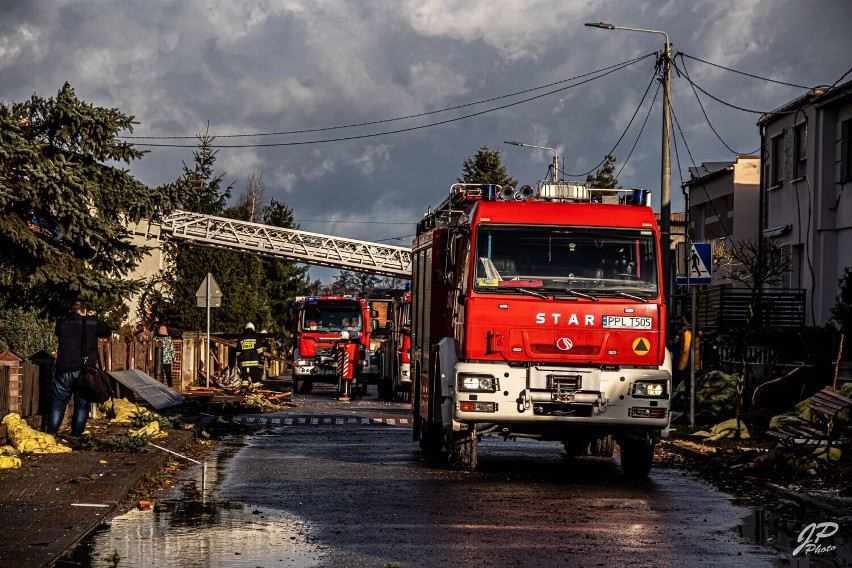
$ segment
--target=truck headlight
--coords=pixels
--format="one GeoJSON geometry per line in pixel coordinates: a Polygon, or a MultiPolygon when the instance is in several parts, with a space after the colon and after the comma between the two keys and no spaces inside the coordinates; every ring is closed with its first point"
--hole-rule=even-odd
{"type": "Polygon", "coordinates": [[[457,378],[458,391],[477,392],[496,392],[499,387],[497,379],[491,375],[469,374],[460,373],[457,378]]]}
{"type": "Polygon", "coordinates": [[[667,396],[666,382],[638,381],[632,384],[631,395],[640,398],[666,398],[667,396]]]}

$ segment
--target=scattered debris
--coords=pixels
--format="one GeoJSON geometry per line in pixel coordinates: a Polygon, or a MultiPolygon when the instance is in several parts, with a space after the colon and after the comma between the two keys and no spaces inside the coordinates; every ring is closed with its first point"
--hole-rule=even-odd
{"type": "Polygon", "coordinates": [[[58,443],[52,435],[34,430],[16,413],[12,413],[4,417],[2,422],[7,428],[7,435],[9,440],[18,452],[23,453],[34,453],[38,454],[53,453],[67,453],[73,450],[69,447],[58,443]]]}
{"type": "Polygon", "coordinates": [[[741,419],[734,418],[720,423],[713,426],[709,432],[705,431],[696,432],[694,436],[704,436],[707,441],[713,441],[723,439],[748,439],[751,437],[745,422],[741,419]]]}
{"type": "Polygon", "coordinates": [[[129,429],[129,435],[133,437],[141,437],[149,440],[167,437],[167,432],[161,430],[158,420],[149,423],[145,426],[137,430],[129,429]]]}

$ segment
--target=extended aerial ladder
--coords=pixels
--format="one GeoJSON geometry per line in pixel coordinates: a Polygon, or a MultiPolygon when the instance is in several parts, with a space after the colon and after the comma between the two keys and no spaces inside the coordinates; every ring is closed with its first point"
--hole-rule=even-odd
{"type": "Polygon", "coordinates": [[[407,279],[411,278],[411,248],[357,240],[183,211],[177,211],[163,218],[162,223],[142,222],[128,228],[131,233],[151,239],[174,239],[197,245],[238,252],[244,252],[334,268],[364,272],[407,279]]]}

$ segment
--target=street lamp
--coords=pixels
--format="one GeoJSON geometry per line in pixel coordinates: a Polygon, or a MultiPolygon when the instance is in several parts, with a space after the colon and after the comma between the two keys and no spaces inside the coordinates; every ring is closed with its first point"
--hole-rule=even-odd
{"type": "Polygon", "coordinates": [[[552,167],[551,178],[552,183],[557,183],[558,179],[558,151],[554,148],[553,148],[523,143],[516,141],[504,141],[504,143],[521,147],[527,147],[552,151],[554,154],[551,169],[552,167]]]}
{"type": "Polygon", "coordinates": [[[664,93],[663,104],[662,158],[661,173],[661,197],[660,224],[664,290],[664,296],[667,303],[670,299],[670,264],[671,252],[670,248],[671,236],[670,226],[671,214],[671,139],[672,128],[670,103],[672,46],[666,33],[661,31],[613,25],[609,23],[600,22],[596,23],[585,23],[586,26],[610,30],[624,30],[660,34],[665,37],[665,44],[663,54],[663,89],[664,93]]]}

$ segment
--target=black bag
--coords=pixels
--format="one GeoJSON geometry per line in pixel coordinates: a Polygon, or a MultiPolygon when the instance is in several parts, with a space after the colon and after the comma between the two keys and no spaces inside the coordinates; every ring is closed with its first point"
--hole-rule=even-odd
{"type": "Polygon", "coordinates": [[[100,354],[98,351],[97,366],[92,366],[87,364],[87,356],[86,352],[87,344],[87,319],[84,315],[83,320],[81,343],[81,348],[82,368],[75,389],[80,395],[80,396],[88,401],[99,404],[105,402],[111,398],[113,393],[112,377],[101,367],[100,354]]]}
{"type": "Polygon", "coordinates": [[[110,399],[113,393],[112,378],[108,373],[98,366],[83,365],[77,384],[77,392],[86,400],[100,404],[110,399]]]}

